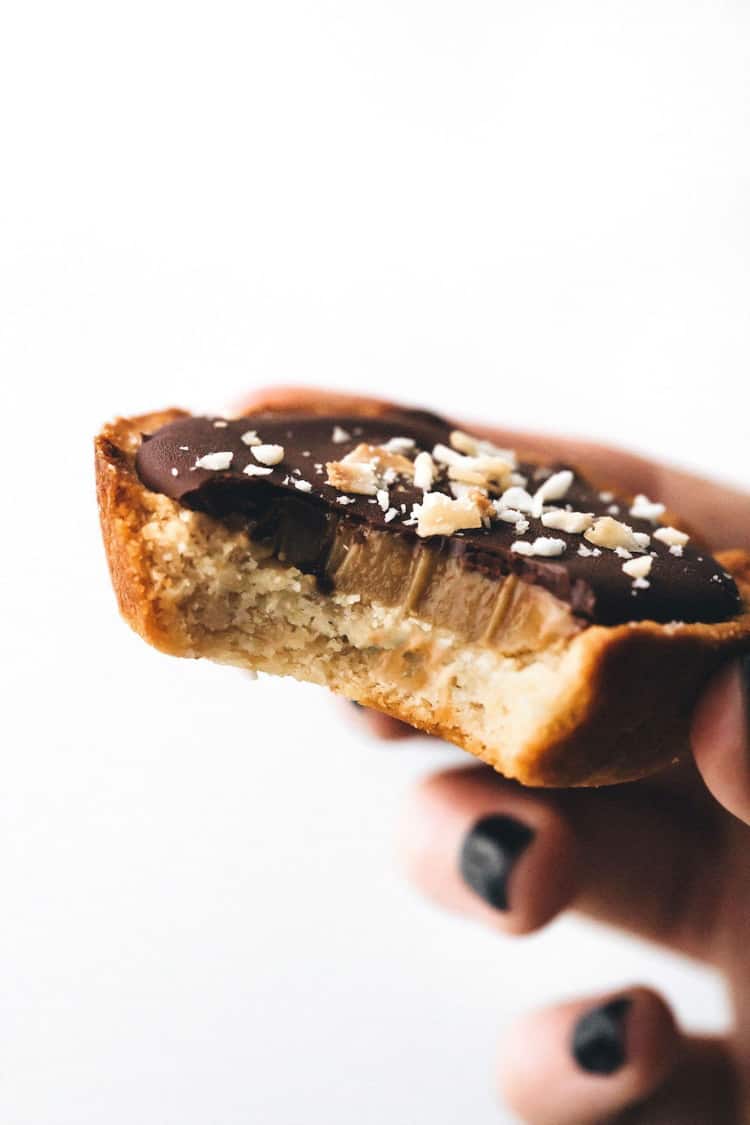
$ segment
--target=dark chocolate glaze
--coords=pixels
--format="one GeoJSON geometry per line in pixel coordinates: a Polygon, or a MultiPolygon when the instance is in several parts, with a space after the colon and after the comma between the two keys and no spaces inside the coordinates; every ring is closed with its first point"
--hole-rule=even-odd
{"type": "MultiPolygon", "coordinates": [[[[394,411],[375,417],[267,413],[231,420],[197,417],[182,418],[143,438],[137,457],[137,471],[146,487],[220,519],[241,518],[254,538],[272,539],[280,556],[323,581],[327,556],[339,521],[357,525],[364,536],[371,527],[416,539],[415,527],[403,525],[423,493],[401,476],[390,487],[390,503],[399,514],[388,523],[380,506],[371,496],[351,495],[346,506],[338,502],[343,494],[326,483],[326,462],[339,460],[361,442],[378,445],[393,437],[413,437],[418,448],[431,451],[436,443],[449,444],[452,427],[447,421],[423,411],[394,411]],[[266,476],[246,476],[242,469],[257,462],[240,435],[254,429],[264,444],[283,445],[284,459],[266,476]],[[234,456],[227,472],[195,468],[196,459],[214,452],[231,452],[234,456]],[[335,425],[350,433],[352,439],[337,443],[332,440],[335,425]],[[294,481],[309,482],[311,492],[298,490],[294,481]]],[[[710,622],[724,621],[738,613],[742,604],[734,581],[709,554],[688,542],[681,558],[671,554],[667,545],[652,538],[650,549],[655,555],[647,588],[637,589],[622,569],[623,559],[608,549],[593,557],[580,557],[578,547],[587,544],[581,535],[550,529],[529,515],[529,529],[521,538],[531,541],[541,535],[565,540],[566,553],[556,558],[530,557],[510,552],[517,538],[512,525],[496,520],[488,527],[418,540],[424,548],[454,554],[467,567],[497,578],[512,572],[525,581],[540,585],[570,604],[575,614],[588,621],[607,625],[636,620],[710,622]]],[[[629,502],[601,500],[599,493],[577,473],[567,495],[555,505],[598,515],[611,514],[636,530],[653,534],[654,524],[628,515],[629,502]]],[[[538,466],[521,463],[518,470],[528,478],[528,490],[533,493],[546,473],[538,466]]],[[[451,493],[443,474],[435,479],[433,490],[451,493]]],[[[552,462],[546,470],[565,467],[552,462]]]]}

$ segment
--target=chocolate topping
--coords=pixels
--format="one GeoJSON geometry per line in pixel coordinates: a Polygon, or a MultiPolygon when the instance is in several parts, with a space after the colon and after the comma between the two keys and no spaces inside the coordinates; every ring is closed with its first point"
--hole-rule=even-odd
{"type": "MultiPolygon", "coordinates": [[[[397,475],[386,486],[387,503],[377,496],[344,493],[327,483],[326,463],[339,462],[361,443],[379,447],[393,438],[414,439],[414,453],[450,443],[453,429],[447,421],[425,412],[394,410],[379,416],[320,416],[272,413],[231,420],[187,416],[143,437],[136,468],[144,485],[189,507],[222,519],[243,520],[253,538],[273,541],[275,554],[326,583],[326,562],[338,528],[343,522],[365,537],[372,528],[415,541],[418,537],[411,509],[424,498],[407,473],[397,475]],[[283,458],[276,464],[264,465],[243,436],[254,430],[264,446],[283,446],[283,458]],[[228,468],[200,466],[223,465],[228,459],[209,455],[232,453],[228,468]]],[[[735,583],[712,557],[688,542],[679,556],[653,537],[654,524],[629,515],[629,502],[601,494],[576,473],[567,493],[554,506],[601,516],[609,515],[652,537],[647,549],[654,559],[647,582],[635,583],[622,569],[622,556],[607,548],[596,554],[581,534],[551,529],[532,515],[524,515],[529,527],[520,536],[513,524],[494,519],[483,526],[418,540],[421,548],[453,556],[464,567],[496,579],[513,572],[524,582],[539,585],[570,604],[574,614],[586,621],[608,625],[636,620],[710,622],[725,620],[737,614],[742,606],[735,583]],[[546,537],[564,541],[565,548],[557,558],[522,555],[511,550],[514,543],[546,537]]],[[[550,473],[566,466],[520,463],[517,471],[527,478],[532,493],[550,473]]],[[[446,472],[439,471],[430,489],[452,496],[446,472]]]]}

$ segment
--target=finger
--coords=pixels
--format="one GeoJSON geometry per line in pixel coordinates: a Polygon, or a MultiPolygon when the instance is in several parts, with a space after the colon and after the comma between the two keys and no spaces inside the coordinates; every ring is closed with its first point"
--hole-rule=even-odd
{"type": "Polygon", "coordinates": [[[690,1041],[681,1035],[667,1006],[659,996],[647,989],[634,988],[618,994],[564,1004],[533,1014],[512,1029],[500,1048],[499,1083],[502,1096],[528,1125],[589,1125],[614,1122],[648,1125],[729,1125],[732,1099],[731,1071],[725,1051],[714,1041],[690,1041]],[[714,1085],[719,1077],[724,1086],[714,1085]],[[708,1108],[709,1117],[699,1110],[708,1108]]]}
{"type": "Polygon", "coordinates": [[[372,396],[360,395],[327,389],[292,385],[273,385],[255,389],[244,396],[236,405],[237,412],[286,411],[295,411],[318,414],[326,414],[330,413],[376,415],[381,413],[393,405],[386,400],[372,396]]]}
{"type": "MultiPolygon", "coordinates": [[[[601,488],[609,487],[631,495],[642,492],[674,509],[714,550],[735,547],[750,548],[750,496],[747,491],[699,477],[695,475],[604,444],[585,440],[477,425],[467,421],[464,427],[524,453],[531,458],[547,459],[552,458],[578,464],[589,473],[601,488]]],[[[239,410],[297,409],[325,413],[334,411],[379,414],[390,405],[387,400],[316,388],[289,386],[272,386],[253,391],[242,400],[239,410]]]]}
{"type": "Polygon", "coordinates": [[[691,737],[695,760],[708,788],[722,805],[740,819],[750,824],[750,655],[724,668],[711,680],[698,705],[693,720],[691,737]]]}
{"type": "Polygon", "coordinates": [[[404,821],[403,850],[410,875],[420,888],[443,906],[508,933],[527,933],[545,924],[570,902],[575,892],[575,840],[565,820],[550,803],[539,800],[516,784],[495,781],[496,775],[485,776],[485,770],[473,768],[442,772],[421,785],[404,821]]]}
{"type": "Polygon", "coordinates": [[[569,904],[591,916],[699,957],[710,958],[716,938],[716,898],[722,883],[716,876],[723,863],[724,838],[718,827],[720,812],[711,805],[702,811],[691,803],[687,791],[676,793],[641,783],[592,791],[539,792],[503,780],[489,770],[472,768],[441,772],[419,787],[404,822],[403,843],[408,871],[424,892],[447,908],[474,917],[506,932],[521,933],[539,927],[569,904]],[[532,833],[520,849],[521,827],[532,833]]]}

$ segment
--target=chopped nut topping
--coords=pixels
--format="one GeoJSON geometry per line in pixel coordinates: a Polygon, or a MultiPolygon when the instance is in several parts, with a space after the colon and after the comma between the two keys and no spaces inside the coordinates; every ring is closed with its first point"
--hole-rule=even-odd
{"type": "Polygon", "coordinates": [[[562,470],[552,474],[542,483],[533,496],[532,514],[537,518],[541,516],[545,502],[563,499],[573,481],[573,473],[569,470],[562,470]]]}
{"type": "Polygon", "coordinates": [[[406,437],[392,437],[380,447],[391,453],[405,454],[414,449],[416,443],[413,439],[406,437]]]}
{"type": "MultiPolygon", "coordinates": [[[[272,468],[267,468],[250,462],[243,470],[243,474],[250,476],[264,476],[268,475],[272,472],[272,468]]],[[[288,479],[283,483],[287,483],[288,479]]]]}
{"type": "Polygon", "coordinates": [[[501,521],[509,523],[516,524],[523,519],[522,513],[518,510],[513,508],[503,507],[501,499],[493,502],[497,516],[501,521]]]}
{"type": "Polygon", "coordinates": [[[571,533],[576,533],[580,534],[592,526],[594,519],[593,514],[576,512],[559,509],[553,509],[542,514],[541,521],[545,527],[561,530],[571,533]]]}
{"type": "Polygon", "coordinates": [[[170,470],[172,476],[176,477],[179,473],[179,471],[176,467],[172,467],[170,470]]]}
{"type": "Polygon", "coordinates": [[[248,430],[240,436],[243,443],[249,446],[256,446],[261,444],[261,440],[255,430],[248,430]]]}
{"type": "Polygon", "coordinates": [[[340,461],[327,463],[327,483],[338,490],[345,492],[374,496],[378,489],[378,481],[374,467],[370,464],[340,461]]]}
{"type": "Polygon", "coordinates": [[[382,511],[385,513],[390,506],[390,501],[388,489],[381,489],[376,492],[376,500],[382,511]]]}
{"type": "Polygon", "coordinates": [[[414,462],[414,483],[415,487],[424,491],[429,491],[432,487],[435,470],[435,465],[429,452],[423,451],[418,454],[414,462]]]}
{"type": "Polygon", "coordinates": [[[599,493],[599,499],[603,502],[601,503],[610,504],[614,499],[614,493],[610,491],[603,491],[599,493]]]}
{"type": "Polygon", "coordinates": [[[676,544],[669,547],[669,553],[677,557],[683,557],[683,545],[676,544]]]}
{"type": "Polygon", "coordinates": [[[361,443],[339,461],[327,463],[327,483],[342,491],[374,496],[380,490],[382,483],[392,483],[399,473],[409,476],[414,474],[414,464],[401,454],[387,450],[384,446],[373,446],[366,443],[361,443]]]}
{"type": "Polygon", "coordinates": [[[333,429],[331,441],[335,444],[341,444],[351,440],[351,434],[342,427],[336,424],[333,429]]]}
{"type": "Polygon", "coordinates": [[[460,453],[471,456],[475,456],[478,452],[479,440],[460,430],[454,430],[450,435],[450,442],[452,447],[460,453]]]}
{"type": "Polygon", "coordinates": [[[460,453],[471,457],[484,456],[501,459],[508,462],[513,469],[516,464],[516,457],[513,451],[501,448],[486,439],[481,439],[460,430],[454,430],[450,436],[451,446],[460,453]]]}
{"type": "Polygon", "coordinates": [[[632,558],[624,563],[622,567],[623,571],[630,577],[637,579],[643,579],[647,577],[651,570],[653,562],[652,555],[644,555],[637,558],[632,558]]]}
{"type": "Polygon", "coordinates": [[[676,546],[684,547],[687,543],[689,539],[689,535],[671,526],[661,527],[654,531],[653,537],[671,547],[676,546]]]}
{"type": "Polygon", "coordinates": [[[226,470],[230,467],[233,457],[233,452],[215,452],[197,458],[195,464],[195,468],[217,471],[222,471],[226,470]]]}
{"type": "Polygon", "coordinates": [[[399,453],[390,451],[384,446],[373,446],[366,443],[360,443],[341,460],[343,464],[355,463],[368,463],[383,473],[390,469],[394,470],[398,474],[402,474],[413,477],[414,465],[411,460],[399,453]]]}
{"type": "Polygon", "coordinates": [[[442,492],[426,492],[422,503],[414,505],[414,513],[417,518],[417,535],[421,537],[436,535],[450,535],[463,528],[477,528],[482,526],[482,517],[477,505],[470,498],[452,499],[442,492]]]}
{"type": "Polygon", "coordinates": [[[514,542],[511,547],[512,552],[528,556],[556,557],[564,553],[566,546],[565,541],[556,538],[538,537],[532,542],[523,540],[514,542]]]}
{"type": "Polygon", "coordinates": [[[472,457],[460,455],[455,455],[455,460],[448,463],[448,474],[450,479],[483,487],[495,487],[504,488],[508,482],[511,469],[509,462],[500,458],[483,455],[472,457]]]}
{"type": "Polygon", "coordinates": [[[398,509],[392,507],[385,513],[384,520],[387,524],[399,515],[398,509]]]}
{"type": "Polygon", "coordinates": [[[216,428],[226,428],[228,425],[228,421],[219,419],[213,422],[213,426],[216,428]]]}
{"type": "Polygon", "coordinates": [[[634,518],[648,520],[655,523],[664,513],[666,509],[664,504],[652,502],[644,494],[637,494],[630,509],[630,515],[634,518]]]}
{"type": "Polygon", "coordinates": [[[596,519],[592,527],[584,533],[584,538],[597,546],[603,547],[614,551],[618,546],[631,551],[640,551],[645,550],[636,537],[636,533],[627,525],[608,516],[604,516],[596,519]]]}
{"type": "Polygon", "coordinates": [[[533,498],[524,488],[517,486],[512,486],[504,491],[500,499],[500,504],[504,507],[509,507],[525,513],[531,513],[533,505],[533,498]]]}
{"type": "Polygon", "coordinates": [[[353,497],[344,495],[336,497],[336,502],[341,505],[349,505],[357,502],[353,497]]]}
{"type": "Polygon", "coordinates": [[[312,486],[310,482],[300,479],[293,482],[296,489],[303,492],[308,493],[312,490],[312,486]]]}
{"type": "Polygon", "coordinates": [[[577,554],[581,557],[587,558],[590,557],[597,557],[601,555],[601,550],[597,548],[589,548],[582,544],[578,546],[577,554]]]}
{"type": "Polygon", "coordinates": [[[468,498],[475,503],[484,521],[490,521],[497,516],[497,512],[494,503],[490,501],[485,491],[478,488],[470,488],[468,498]]]}
{"type": "Polygon", "coordinates": [[[266,444],[261,444],[252,446],[252,452],[257,461],[265,465],[272,466],[281,462],[284,457],[285,453],[284,447],[280,445],[266,444]]]}

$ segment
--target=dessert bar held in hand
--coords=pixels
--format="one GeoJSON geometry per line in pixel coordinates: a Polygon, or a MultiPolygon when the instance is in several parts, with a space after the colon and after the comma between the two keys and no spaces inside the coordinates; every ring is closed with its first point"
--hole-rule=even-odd
{"type": "Polygon", "coordinates": [[[685,747],[690,713],[701,682],[727,655],[750,647],[750,558],[738,551],[715,558],[668,519],[662,505],[650,497],[619,498],[591,483],[576,466],[531,461],[426,413],[367,403],[361,413],[264,412],[234,419],[190,416],[178,411],[115,422],[97,440],[97,475],[102,524],[113,580],[124,616],[147,640],[166,651],[314,681],[462,746],[504,773],[530,785],[598,784],[641,776],[670,762],[685,747]]]}

